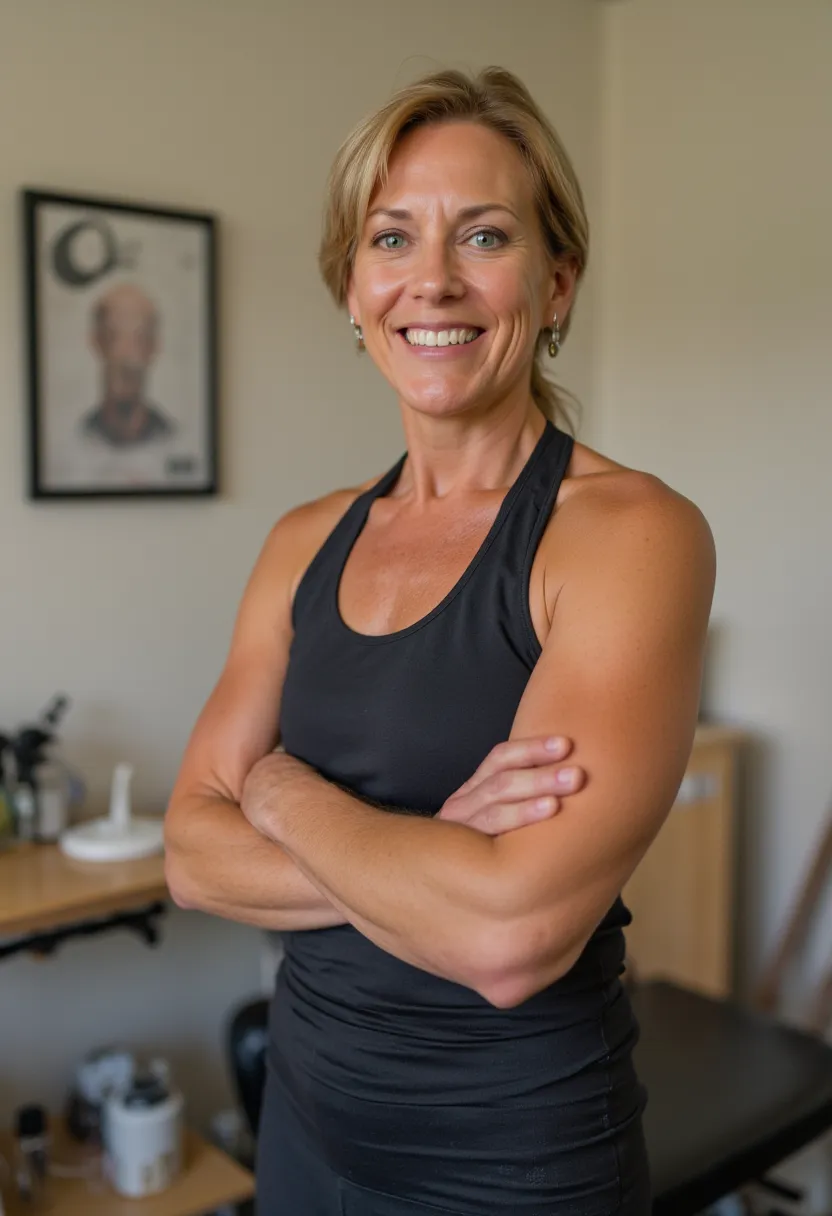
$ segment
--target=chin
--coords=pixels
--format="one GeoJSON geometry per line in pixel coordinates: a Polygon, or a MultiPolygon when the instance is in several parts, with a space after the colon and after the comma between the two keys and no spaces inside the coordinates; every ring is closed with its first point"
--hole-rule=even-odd
{"type": "Polygon", "coordinates": [[[414,395],[400,394],[400,399],[414,412],[431,418],[454,417],[470,413],[476,409],[477,403],[475,399],[467,395],[445,396],[440,397],[423,395],[414,395]]]}
{"type": "Polygon", "coordinates": [[[476,408],[480,394],[471,393],[471,384],[454,384],[434,381],[428,384],[404,384],[394,385],[400,400],[417,413],[435,417],[451,416],[466,413],[476,408]]]}

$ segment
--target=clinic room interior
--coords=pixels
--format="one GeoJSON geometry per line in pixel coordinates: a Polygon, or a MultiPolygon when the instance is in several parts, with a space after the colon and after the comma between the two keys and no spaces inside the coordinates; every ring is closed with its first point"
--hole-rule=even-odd
{"type": "Polygon", "coordinates": [[[645,1124],[656,1214],[829,1216],[832,1211],[832,517],[830,359],[832,304],[832,6],[825,0],[515,0],[515,4],[294,4],[290,0],[0,1],[0,555],[0,1213],[32,1212],[43,1189],[55,1215],[252,1213],[268,1008],[284,958],[280,932],[196,906],[172,886],[163,825],[191,731],[221,673],[250,574],[276,521],[298,505],[379,478],[406,450],[395,392],[322,280],[318,262],[324,199],[333,158],[346,133],[397,90],[430,73],[501,66],[521,79],[561,138],[580,181],[589,220],[589,259],[564,342],[543,370],[560,388],[574,439],[617,463],[651,474],[698,507],[714,539],[716,572],[692,747],[666,818],[621,892],[630,913],[623,980],[642,1030],[634,1060],[648,1090],[645,1124]],[[140,1149],[113,1078],[127,1076],[149,1111],[172,1110],[170,1174],[136,1182],[129,1161],[140,1149]],[[140,380],[148,401],[140,417],[111,411],[101,394],[128,395],[140,380]]]}

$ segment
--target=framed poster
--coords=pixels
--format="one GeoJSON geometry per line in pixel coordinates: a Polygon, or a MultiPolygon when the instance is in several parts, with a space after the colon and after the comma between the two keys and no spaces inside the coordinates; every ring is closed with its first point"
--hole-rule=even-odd
{"type": "Polygon", "coordinates": [[[216,306],[216,219],[211,215],[26,189],[23,193],[25,277],[29,405],[29,496],[36,499],[98,497],[210,495],[217,493],[216,306]]]}

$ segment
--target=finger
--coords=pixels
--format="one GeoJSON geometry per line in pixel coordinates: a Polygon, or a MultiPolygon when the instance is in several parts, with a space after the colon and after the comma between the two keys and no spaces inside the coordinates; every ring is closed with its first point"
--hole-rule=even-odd
{"type": "Polygon", "coordinates": [[[551,794],[557,796],[573,792],[585,775],[577,766],[543,765],[533,768],[503,770],[486,779],[465,796],[471,805],[471,814],[490,805],[510,804],[551,794]]]}
{"type": "Polygon", "coordinates": [[[568,768],[559,769],[558,791],[561,797],[577,793],[586,785],[588,777],[585,769],[576,765],[569,765],[568,768]],[[569,776],[564,776],[567,772],[569,776]]]}
{"type": "Polygon", "coordinates": [[[565,797],[577,792],[586,784],[587,775],[583,768],[573,765],[563,766],[550,765],[527,769],[507,770],[497,773],[465,791],[463,787],[448,799],[439,814],[439,818],[465,823],[470,822],[474,816],[482,813],[489,807],[497,807],[548,795],[565,797]]]}
{"type": "Polygon", "coordinates": [[[569,755],[573,747],[573,741],[563,736],[552,736],[513,740],[500,743],[491,750],[472,776],[456,792],[457,794],[470,791],[480,785],[482,781],[507,768],[522,768],[562,761],[569,755]]]}
{"type": "Polygon", "coordinates": [[[557,797],[549,795],[513,803],[488,806],[478,813],[468,822],[468,826],[491,836],[501,835],[525,826],[551,818],[559,811],[561,804],[557,797]]]}

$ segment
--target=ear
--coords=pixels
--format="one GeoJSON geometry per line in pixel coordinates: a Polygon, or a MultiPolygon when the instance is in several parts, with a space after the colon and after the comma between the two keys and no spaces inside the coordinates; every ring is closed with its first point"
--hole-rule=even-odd
{"type": "Polygon", "coordinates": [[[559,325],[563,326],[573,304],[578,282],[578,266],[573,258],[552,263],[551,273],[548,280],[547,315],[544,325],[551,325],[552,319],[557,313],[559,325]]]}
{"type": "Polygon", "coordinates": [[[360,324],[360,313],[358,307],[353,275],[351,273],[349,278],[346,295],[346,301],[348,310],[348,314],[355,317],[356,324],[360,324]]]}

